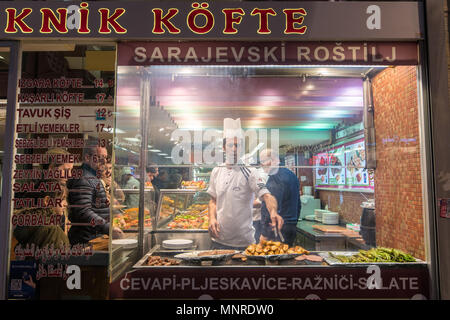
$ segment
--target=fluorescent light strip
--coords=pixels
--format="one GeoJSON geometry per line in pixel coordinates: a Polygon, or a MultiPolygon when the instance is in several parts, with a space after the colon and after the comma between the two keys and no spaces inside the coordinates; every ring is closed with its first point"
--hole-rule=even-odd
{"type": "MultiPolygon", "coordinates": [[[[362,67],[373,68],[385,68],[390,66],[388,65],[357,65],[351,64],[353,65],[216,65],[194,66],[190,66],[190,68],[200,69],[204,68],[208,69],[209,68],[256,68],[260,69],[269,68],[280,68],[280,67],[288,69],[297,68],[304,68],[302,69],[311,68],[358,68],[362,67]]],[[[179,66],[151,66],[151,68],[177,69],[179,69],[179,66]]]]}

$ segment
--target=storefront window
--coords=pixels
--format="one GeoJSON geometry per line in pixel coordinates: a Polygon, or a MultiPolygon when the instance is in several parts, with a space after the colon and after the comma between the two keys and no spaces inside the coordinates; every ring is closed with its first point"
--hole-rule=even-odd
{"type": "MultiPolygon", "coordinates": [[[[312,264],[323,266],[345,266],[352,263],[409,261],[415,263],[425,260],[420,150],[416,65],[323,64],[264,63],[253,59],[257,52],[267,52],[270,48],[240,46],[229,48],[215,44],[207,51],[205,45],[185,44],[170,46],[166,43],[146,45],[123,44],[128,54],[134,47],[135,59],[119,54],[115,161],[122,169],[122,187],[134,180],[134,190],[124,190],[124,210],[116,215],[116,221],[125,229],[141,230],[142,248],[131,270],[138,272],[156,266],[244,266],[254,268],[270,265],[285,267],[312,264]],[[274,197],[284,227],[273,214],[273,207],[265,191],[274,197]],[[130,194],[137,194],[141,184],[145,186],[132,203],[130,194]],[[216,52],[213,57],[199,53],[216,52]],[[394,261],[389,252],[398,256],[394,261]]],[[[113,258],[111,268],[121,270],[122,260],[113,258]]]]}
{"type": "Polygon", "coordinates": [[[431,140],[430,105],[425,93],[432,92],[428,84],[427,40],[425,7],[431,6],[418,1],[393,2],[335,1],[280,2],[276,3],[242,1],[205,3],[136,1],[132,2],[99,1],[75,3],[50,1],[2,4],[4,42],[0,51],[0,182],[3,225],[5,261],[1,263],[8,287],[0,283],[9,299],[99,299],[154,298],[193,299],[266,298],[427,298],[437,271],[435,233],[440,227],[431,210],[445,211],[445,197],[439,199],[440,208],[435,208],[431,140]]]}
{"type": "Polygon", "coordinates": [[[110,192],[112,177],[112,143],[114,122],[115,74],[115,45],[76,45],[72,43],[49,43],[43,44],[26,42],[23,46],[22,73],[18,83],[19,89],[15,146],[16,150],[13,174],[13,209],[11,229],[11,252],[9,298],[31,297],[45,299],[74,295],[72,289],[82,289],[86,296],[101,298],[106,297],[107,283],[107,270],[109,263],[109,235],[115,232],[110,229],[110,192]],[[92,273],[92,281],[89,285],[80,278],[81,271],[92,273]]]}

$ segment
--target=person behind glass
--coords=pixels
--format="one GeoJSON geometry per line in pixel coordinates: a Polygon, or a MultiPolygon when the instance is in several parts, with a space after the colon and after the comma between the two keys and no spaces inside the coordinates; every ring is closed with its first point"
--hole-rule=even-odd
{"type": "Polygon", "coordinates": [[[151,162],[147,165],[146,169],[146,173],[145,186],[147,188],[153,189],[153,194],[150,194],[150,198],[149,199],[145,198],[146,204],[147,207],[151,210],[152,214],[156,214],[157,206],[157,204],[159,200],[160,195],[160,191],[159,187],[155,184],[153,183],[156,178],[157,178],[159,174],[159,170],[156,164],[152,162],[151,162]]]}
{"type": "MultiPolygon", "coordinates": [[[[70,208],[69,213],[69,219],[72,224],[68,234],[71,245],[78,244],[88,243],[89,241],[102,235],[109,235],[111,226],[110,221],[110,204],[107,197],[105,189],[101,181],[101,172],[108,158],[107,148],[96,146],[88,147],[83,150],[82,176],[78,179],[69,180],[67,185],[69,190],[69,195],[68,200],[70,208]]],[[[112,238],[122,238],[123,232],[118,228],[113,226],[112,233],[112,238]]]]}
{"type": "MultiPolygon", "coordinates": [[[[13,235],[22,248],[33,245],[40,248],[54,246],[54,248],[66,248],[70,246],[69,239],[63,222],[67,209],[67,187],[56,180],[45,180],[46,183],[53,182],[51,190],[40,192],[31,192],[26,195],[27,198],[37,199],[41,198],[43,202],[43,207],[35,208],[23,208],[14,210],[14,214],[13,221],[20,221],[19,216],[22,216],[25,222],[27,220],[26,215],[38,217],[43,221],[47,221],[48,225],[40,225],[36,226],[26,225],[16,225],[13,231],[13,235]]],[[[36,188],[42,181],[37,181],[36,188]]]]}
{"type": "Polygon", "coordinates": [[[112,164],[111,162],[107,162],[104,167],[104,170],[102,167],[101,174],[101,180],[106,192],[107,197],[109,202],[111,202],[111,198],[113,198],[114,205],[119,205],[124,202],[125,198],[125,195],[117,183],[117,182],[112,179],[112,164]],[[112,193],[113,190],[114,192],[114,197],[111,197],[112,193]]]}
{"type": "MultiPolygon", "coordinates": [[[[132,190],[139,190],[140,186],[140,181],[134,177],[134,176],[130,167],[124,167],[122,171],[121,186],[123,189],[132,190]]],[[[138,208],[139,206],[139,193],[137,192],[132,193],[130,192],[125,192],[125,196],[124,205],[128,208],[138,208]]]]}
{"type": "MultiPolygon", "coordinates": [[[[255,232],[254,236],[256,244],[260,242],[261,230],[261,208],[262,204],[260,200],[256,197],[253,203],[252,213],[253,219],[253,227],[255,231],[255,232]]],[[[244,163],[248,166],[250,166],[257,161],[256,160],[252,155],[246,154],[244,157],[244,163]]],[[[263,176],[266,181],[267,179],[267,175],[263,169],[259,167],[255,167],[257,168],[255,169],[259,171],[259,174],[263,176]]]]}
{"type": "MultiPolygon", "coordinates": [[[[300,210],[300,197],[299,192],[300,188],[300,184],[295,174],[290,170],[286,168],[278,168],[280,161],[277,153],[267,148],[260,153],[260,161],[262,166],[269,176],[266,186],[273,196],[277,199],[278,211],[284,222],[281,232],[285,243],[293,247],[296,237],[296,226],[298,221],[300,210]]],[[[263,203],[261,211],[261,215],[262,231],[261,240],[283,241],[280,237],[275,235],[270,225],[270,217],[267,207],[263,203]]]]}
{"type": "MultiPolygon", "coordinates": [[[[55,180],[66,187],[68,179],[69,174],[73,168],[73,163],[64,163],[60,164],[52,163],[46,164],[41,164],[42,170],[49,170],[53,171],[53,175],[59,176],[59,178],[55,180]]],[[[46,154],[53,155],[59,155],[57,154],[66,155],[70,155],[71,153],[64,149],[60,148],[52,148],[47,151],[46,154]]],[[[61,227],[67,232],[71,225],[67,225],[69,222],[67,214],[67,210],[64,210],[64,214],[63,218],[61,222],[61,227]]]]}
{"type": "MultiPolygon", "coordinates": [[[[60,164],[50,163],[48,164],[42,164],[42,169],[47,170],[59,171],[59,177],[61,177],[55,180],[57,180],[61,183],[65,185],[67,183],[68,177],[67,173],[71,172],[73,168],[73,163],[64,163],[60,164]]],[[[62,155],[70,155],[71,153],[64,149],[60,148],[52,148],[47,151],[46,154],[55,155],[61,154],[62,155]]]]}
{"type": "Polygon", "coordinates": [[[253,205],[252,213],[253,219],[253,226],[255,230],[255,235],[254,235],[256,243],[260,243],[261,229],[261,208],[262,204],[260,200],[259,199],[255,199],[253,205]]]}
{"type": "Polygon", "coordinates": [[[154,193],[154,199],[155,205],[158,203],[160,194],[160,189],[157,183],[154,183],[155,179],[157,179],[157,178],[159,174],[159,170],[155,163],[150,163],[146,168],[146,186],[149,187],[153,187],[154,193]]]}
{"type": "Polygon", "coordinates": [[[158,176],[159,172],[159,170],[155,163],[150,163],[146,168],[146,185],[150,186],[152,185],[152,181],[158,176]]]}
{"type": "Polygon", "coordinates": [[[167,169],[162,168],[162,169],[158,171],[158,175],[154,176],[152,181],[152,185],[157,188],[160,189],[167,189],[167,186],[169,182],[169,174],[167,170],[167,169]]]}
{"type": "Polygon", "coordinates": [[[252,209],[255,196],[266,203],[274,228],[281,229],[283,222],[282,218],[277,214],[276,200],[265,186],[265,179],[256,168],[245,166],[238,156],[243,140],[243,136],[240,124],[240,119],[233,119],[225,118],[224,123],[224,132],[223,147],[225,155],[225,164],[214,168],[211,173],[209,187],[207,191],[211,198],[209,205],[209,231],[212,242],[212,249],[225,249],[244,250],[248,245],[255,243],[252,213],[252,209]]]}
{"type": "Polygon", "coordinates": [[[177,189],[181,187],[182,179],[182,175],[176,172],[170,172],[166,169],[162,169],[161,171],[160,169],[158,176],[153,180],[152,185],[157,187],[159,189],[177,189]]]}

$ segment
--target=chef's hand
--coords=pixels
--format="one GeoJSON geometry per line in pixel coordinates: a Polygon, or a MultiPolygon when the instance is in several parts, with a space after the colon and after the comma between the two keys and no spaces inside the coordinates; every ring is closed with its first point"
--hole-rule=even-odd
{"type": "Polygon", "coordinates": [[[282,227],[284,223],[284,221],[283,219],[278,213],[274,212],[272,213],[270,213],[271,225],[274,230],[275,228],[280,232],[282,227]]]}
{"type": "Polygon", "coordinates": [[[220,230],[218,221],[215,219],[210,219],[209,224],[209,232],[212,237],[217,238],[219,237],[219,234],[220,230]]]}
{"type": "Polygon", "coordinates": [[[122,230],[119,228],[118,227],[114,227],[112,231],[112,238],[115,239],[119,239],[123,238],[124,234],[122,230]]]}

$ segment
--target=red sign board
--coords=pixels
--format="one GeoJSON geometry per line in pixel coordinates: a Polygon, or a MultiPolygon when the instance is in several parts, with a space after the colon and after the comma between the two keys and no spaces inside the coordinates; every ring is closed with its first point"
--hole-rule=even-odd
{"type": "Polygon", "coordinates": [[[332,267],[328,266],[308,267],[257,267],[253,268],[243,267],[216,267],[188,267],[184,268],[174,267],[150,268],[135,269],[116,280],[110,285],[110,297],[116,299],[124,298],[137,299],[145,298],[164,299],[196,299],[200,298],[227,299],[296,299],[363,299],[382,298],[425,299],[429,298],[429,284],[426,264],[414,266],[384,266],[332,267]]]}
{"type": "Polygon", "coordinates": [[[206,42],[129,42],[118,44],[118,66],[161,65],[206,65],[210,64],[217,65],[249,65],[272,64],[295,65],[346,65],[350,64],[363,65],[418,65],[418,47],[416,42],[395,43],[387,42],[366,43],[358,42],[347,42],[341,43],[327,42],[206,42]]]}

